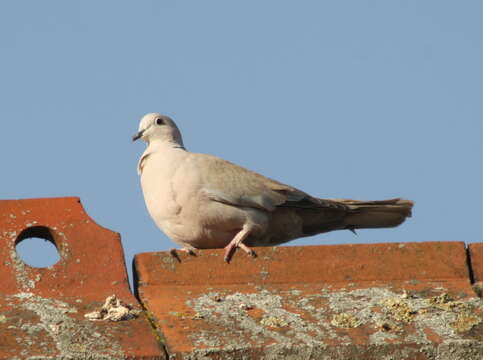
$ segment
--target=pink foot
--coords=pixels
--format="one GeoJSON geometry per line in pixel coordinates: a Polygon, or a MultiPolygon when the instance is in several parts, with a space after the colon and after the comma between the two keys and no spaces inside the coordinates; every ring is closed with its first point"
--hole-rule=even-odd
{"type": "Polygon", "coordinates": [[[243,250],[250,256],[254,258],[256,257],[256,253],[251,249],[247,246],[240,242],[237,246],[235,242],[231,242],[225,247],[225,251],[224,260],[225,262],[229,263],[235,252],[237,247],[241,248],[243,250]]]}

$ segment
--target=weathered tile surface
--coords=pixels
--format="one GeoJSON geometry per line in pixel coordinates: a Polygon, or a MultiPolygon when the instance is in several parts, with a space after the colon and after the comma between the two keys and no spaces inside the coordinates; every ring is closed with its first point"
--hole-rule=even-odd
{"type": "Polygon", "coordinates": [[[141,313],[136,319],[116,322],[87,320],[84,315],[100,308],[107,296],[114,294],[123,301],[140,308],[130,291],[119,234],[110,231],[97,225],[84,211],[78,198],[58,198],[54,199],[4,200],[0,202],[0,359],[109,359],[144,359],[165,358],[145,315],[141,313]],[[55,243],[60,255],[59,262],[47,268],[34,268],[24,263],[17,254],[15,247],[16,243],[28,237],[41,237],[55,243]]]}
{"type": "Polygon", "coordinates": [[[202,250],[195,256],[179,253],[179,261],[168,252],[138,254],[135,259],[138,293],[154,322],[163,335],[169,355],[177,359],[470,359],[479,359],[483,356],[482,342],[483,326],[481,317],[483,309],[481,301],[475,294],[471,286],[464,243],[456,242],[415,243],[257,248],[258,257],[253,259],[238,251],[230,264],[223,263],[223,250],[202,250]]]}

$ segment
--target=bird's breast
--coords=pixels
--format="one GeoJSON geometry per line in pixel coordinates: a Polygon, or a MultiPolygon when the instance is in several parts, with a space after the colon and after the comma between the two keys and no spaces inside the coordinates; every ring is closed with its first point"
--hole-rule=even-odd
{"type": "Polygon", "coordinates": [[[172,217],[181,211],[181,207],[176,200],[176,194],[172,182],[177,168],[176,163],[165,158],[159,154],[151,154],[144,162],[141,176],[140,178],[142,190],[147,208],[151,216],[158,226],[164,219],[172,217]]]}

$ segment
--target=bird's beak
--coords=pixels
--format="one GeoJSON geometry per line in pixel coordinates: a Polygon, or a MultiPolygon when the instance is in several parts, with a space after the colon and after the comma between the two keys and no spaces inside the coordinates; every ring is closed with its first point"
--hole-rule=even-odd
{"type": "Polygon", "coordinates": [[[132,141],[135,141],[141,138],[142,137],[145,130],[141,130],[135,134],[132,138],[132,141]]]}

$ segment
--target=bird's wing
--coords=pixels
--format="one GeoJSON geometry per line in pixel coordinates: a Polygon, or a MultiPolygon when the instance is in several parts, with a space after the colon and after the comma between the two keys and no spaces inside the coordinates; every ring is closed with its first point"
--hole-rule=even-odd
{"type": "Polygon", "coordinates": [[[240,207],[251,207],[271,211],[280,206],[289,207],[331,207],[331,201],[318,199],[314,198],[300,190],[266,177],[220,158],[214,156],[203,154],[193,154],[192,162],[196,170],[200,177],[202,192],[212,200],[240,207]]]}

